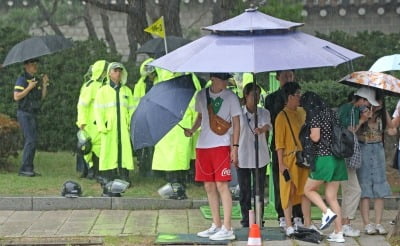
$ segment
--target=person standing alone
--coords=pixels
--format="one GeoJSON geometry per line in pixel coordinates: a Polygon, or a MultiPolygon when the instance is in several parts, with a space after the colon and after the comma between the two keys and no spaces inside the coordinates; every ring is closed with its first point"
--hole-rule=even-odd
{"type": "Polygon", "coordinates": [[[34,160],[36,151],[38,135],[37,132],[37,114],[40,112],[41,100],[45,98],[47,94],[47,88],[49,80],[48,76],[45,73],[40,80],[36,75],[38,68],[39,59],[32,59],[24,61],[24,72],[16,81],[14,89],[14,100],[18,102],[17,118],[23,133],[24,139],[24,146],[22,160],[22,164],[19,171],[19,175],[29,177],[40,176],[40,174],[34,171],[34,160]]]}

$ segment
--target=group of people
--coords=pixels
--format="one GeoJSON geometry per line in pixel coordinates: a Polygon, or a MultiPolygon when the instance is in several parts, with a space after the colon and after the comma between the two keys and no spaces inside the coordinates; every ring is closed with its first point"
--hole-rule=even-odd
{"type": "MultiPolygon", "coordinates": [[[[361,232],[350,225],[359,204],[366,234],[387,234],[381,223],[383,209],[383,198],[392,194],[386,178],[383,139],[385,129],[396,129],[400,123],[399,107],[395,112],[392,119],[386,110],[382,93],[366,87],[359,88],[349,102],[339,107],[337,112],[330,109],[316,93],[302,93],[300,85],[294,81],[294,71],[277,71],[277,77],[281,87],[275,92],[267,96],[264,107],[258,107],[262,88],[249,82],[244,86],[241,101],[237,95],[227,88],[231,73],[210,73],[211,85],[203,90],[198,82],[195,88],[199,90],[190,106],[194,112],[189,113],[192,120],[187,120],[184,126],[184,135],[189,138],[198,137],[197,141],[188,141],[185,145],[196,143],[195,162],[195,180],[204,184],[212,214],[212,224],[210,228],[197,234],[201,237],[208,237],[212,240],[229,240],[235,238],[231,225],[232,198],[228,183],[232,178],[231,165],[236,166],[240,191],[239,198],[242,216],[241,225],[249,228],[249,214],[255,189],[255,163],[257,158],[260,175],[258,180],[262,217],[264,213],[264,193],[267,164],[272,160],[272,175],[275,193],[275,205],[280,226],[284,228],[288,236],[292,235],[299,225],[319,231],[334,223],[336,228],[327,240],[337,242],[344,242],[344,236],[359,236],[361,232]],[[345,159],[337,157],[332,153],[333,124],[338,124],[349,129],[356,137],[353,157],[345,159]],[[310,127],[309,137],[312,142],[314,159],[309,169],[296,165],[296,152],[302,149],[299,133],[304,124],[310,127]],[[322,210],[322,224],[318,229],[311,221],[311,201],[322,210]],[[374,198],[375,223],[371,223],[369,216],[369,200],[374,198]],[[325,203],[318,192],[321,185],[325,185],[325,203]],[[340,185],[342,190],[342,201],[340,207],[337,196],[340,185]],[[258,156],[256,159],[254,143],[256,137],[258,141],[258,156]],[[219,206],[221,200],[224,215],[221,221],[219,206]],[[270,132],[274,135],[269,147],[267,141],[270,132]],[[349,165],[356,160],[360,162],[359,166],[349,165]]],[[[148,72],[141,82],[136,84],[134,94],[126,84],[128,75],[122,63],[99,60],[90,67],[90,79],[83,84],[79,95],[77,127],[88,134],[92,142],[91,151],[83,156],[90,167],[88,173],[94,176],[103,176],[110,179],[119,178],[129,181],[129,171],[135,167],[129,129],[131,117],[140,99],[154,83],[148,84],[145,77],[154,71],[148,72]]],[[[19,175],[31,177],[40,175],[34,171],[33,161],[36,149],[36,115],[39,110],[40,102],[47,94],[48,78],[46,74],[41,77],[42,83],[38,84],[37,71],[38,59],[24,61],[24,72],[17,80],[14,90],[14,98],[18,103],[17,115],[25,140],[22,162],[19,175]]],[[[193,155],[189,150],[185,155],[186,170],[193,155]]],[[[182,134],[182,129],[177,127],[175,134],[182,134]]]]}
{"type": "Polygon", "coordinates": [[[229,169],[231,162],[236,166],[240,191],[240,202],[242,217],[241,223],[244,228],[249,226],[249,212],[252,208],[252,199],[255,189],[260,189],[262,207],[261,216],[263,216],[266,165],[270,162],[269,148],[272,152],[272,174],[275,192],[275,205],[279,218],[279,225],[284,228],[287,236],[291,236],[299,226],[315,230],[319,233],[334,223],[334,231],[328,237],[328,241],[341,243],[345,242],[344,236],[355,237],[360,236],[360,230],[353,228],[349,222],[354,219],[359,206],[366,234],[387,234],[386,230],[381,223],[383,210],[383,199],[392,193],[386,178],[386,168],[383,144],[384,132],[389,129],[395,130],[400,123],[398,109],[392,119],[386,110],[382,92],[364,86],[355,92],[348,103],[341,105],[337,111],[332,110],[321,97],[312,92],[302,93],[300,85],[294,81],[294,71],[277,71],[277,77],[282,87],[266,97],[265,108],[257,106],[261,89],[251,83],[244,87],[242,105],[234,93],[227,89],[230,74],[220,73],[210,73],[211,86],[199,92],[196,97],[196,110],[199,114],[193,126],[185,130],[185,135],[191,137],[201,126],[201,130],[196,150],[196,181],[204,182],[212,215],[213,222],[210,228],[197,234],[201,237],[208,237],[212,240],[227,240],[236,238],[231,227],[232,202],[227,183],[231,179],[229,169]],[[348,158],[336,157],[331,148],[334,140],[333,129],[334,125],[339,125],[351,131],[355,137],[353,155],[348,158]],[[296,164],[296,152],[302,149],[299,133],[306,124],[310,130],[308,137],[312,144],[313,160],[309,169],[296,164]],[[222,135],[213,129],[213,117],[208,109],[208,103],[218,116],[232,124],[231,129],[222,135]],[[255,136],[259,139],[259,187],[255,187],[255,153],[254,144],[255,136]],[[311,220],[311,202],[322,210],[321,225],[317,227],[311,220]],[[374,199],[375,223],[371,222],[369,216],[369,202],[374,199]],[[325,203],[318,191],[323,184],[325,188],[325,203]],[[219,203],[221,199],[225,217],[220,218],[219,203]],[[273,135],[271,146],[267,144],[267,136],[270,131],[273,135]],[[337,196],[340,186],[342,190],[342,201],[340,206],[337,196]],[[259,118],[258,125],[254,124],[255,109],[259,118]]]}

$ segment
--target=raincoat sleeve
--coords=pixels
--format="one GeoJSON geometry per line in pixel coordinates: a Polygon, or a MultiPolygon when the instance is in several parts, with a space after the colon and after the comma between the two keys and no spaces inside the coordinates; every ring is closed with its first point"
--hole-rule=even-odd
{"type": "Polygon", "coordinates": [[[107,129],[105,123],[106,122],[105,115],[106,117],[105,112],[104,103],[101,98],[105,98],[101,95],[103,94],[101,88],[96,95],[94,102],[94,111],[97,128],[100,133],[106,133],[107,131],[107,129]]]}
{"type": "Polygon", "coordinates": [[[130,129],[130,126],[131,118],[137,106],[136,104],[135,106],[134,98],[132,92],[133,91],[129,88],[127,88],[127,94],[129,95],[128,98],[128,108],[129,112],[128,125],[130,129]]]}
{"type": "Polygon", "coordinates": [[[79,128],[82,125],[87,125],[88,121],[87,116],[88,118],[89,113],[89,109],[90,103],[93,99],[91,94],[90,87],[86,87],[86,85],[83,85],[83,86],[80,93],[78,102],[77,107],[77,121],[76,123],[79,128]]]}

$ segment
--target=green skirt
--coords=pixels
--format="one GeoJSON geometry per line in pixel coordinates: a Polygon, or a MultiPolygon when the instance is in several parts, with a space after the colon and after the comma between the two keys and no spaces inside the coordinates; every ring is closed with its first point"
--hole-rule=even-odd
{"type": "Polygon", "coordinates": [[[323,181],[327,182],[336,181],[340,181],[347,180],[348,178],[346,165],[344,159],[335,157],[336,156],[317,156],[315,160],[315,170],[310,172],[310,176],[309,174],[310,179],[323,181]]]}

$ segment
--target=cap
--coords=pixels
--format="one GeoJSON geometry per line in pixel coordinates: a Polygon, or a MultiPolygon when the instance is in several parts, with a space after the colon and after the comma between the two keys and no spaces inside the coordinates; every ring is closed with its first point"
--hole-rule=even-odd
{"type": "Polygon", "coordinates": [[[110,69],[116,69],[117,68],[124,69],[123,65],[122,64],[117,62],[113,62],[110,67],[110,69]]]}
{"type": "Polygon", "coordinates": [[[222,80],[229,80],[227,79],[232,78],[232,75],[229,73],[210,73],[210,77],[214,77],[218,78],[222,80]]]}
{"type": "Polygon", "coordinates": [[[37,58],[34,58],[26,60],[22,63],[27,64],[32,63],[39,62],[39,59],[37,58]]]}
{"type": "Polygon", "coordinates": [[[367,99],[370,104],[374,106],[379,106],[379,103],[376,101],[375,96],[376,98],[375,90],[372,89],[367,87],[361,87],[353,94],[363,98],[367,99]]]}

